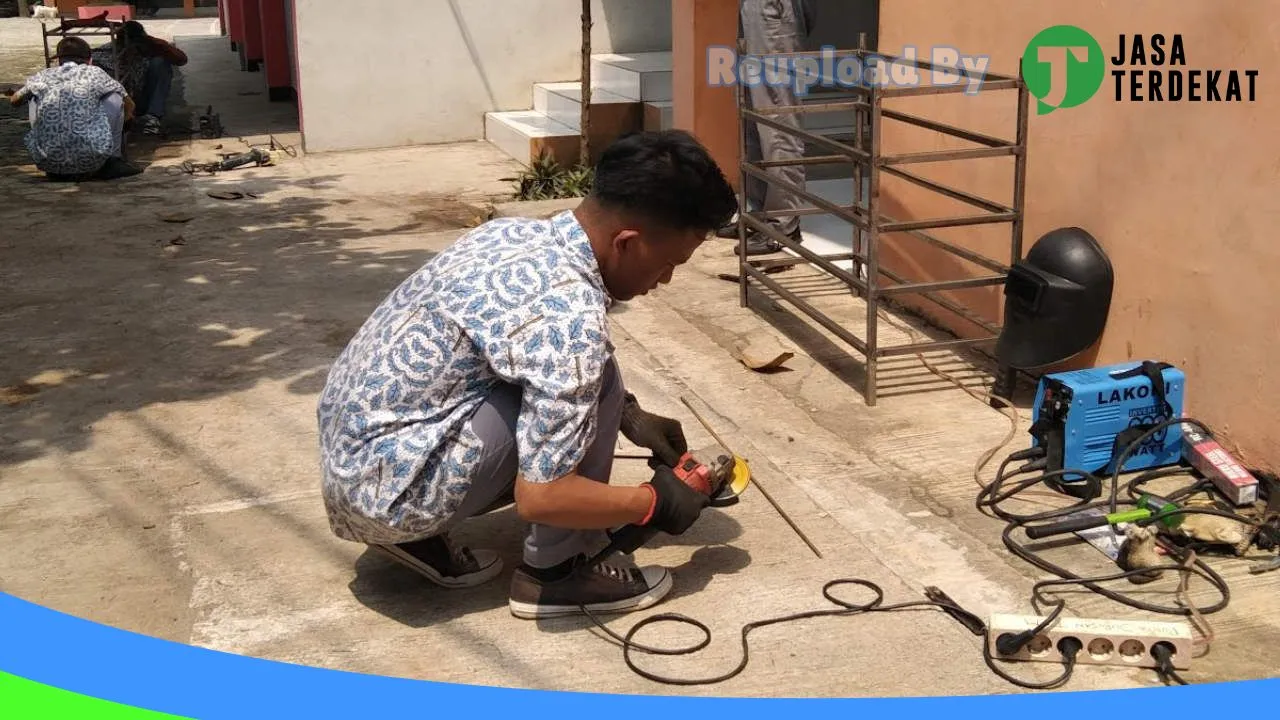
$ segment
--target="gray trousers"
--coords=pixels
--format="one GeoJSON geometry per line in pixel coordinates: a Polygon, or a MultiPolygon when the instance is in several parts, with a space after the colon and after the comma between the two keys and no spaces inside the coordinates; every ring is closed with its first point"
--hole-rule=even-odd
{"type": "MultiPolygon", "coordinates": [[[[793,0],[741,0],[740,19],[747,52],[750,56],[803,51],[802,32],[803,20],[797,16],[793,0]]],[[[805,142],[796,135],[748,122],[744,128],[747,159],[753,161],[795,160],[804,156],[805,142]]],[[[745,206],[752,211],[791,211],[803,207],[802,199],[788,191],[753,176],[747,176],[744,186],[745,206]]],[[[764,81],[774,74],[767,68],[759,83],[744,88],[749,108],[763,110],[774,107],[798,104],[793,84],[771,85],[764,81]]],[[[804,189],[807,176],[803,164],[769,168],[769,174],[804,189]]],[[[770,220],[780,233],[789,234],[799,227],[799,215],[786,215],[770,220]]],[[[795,113],[771,116],[781,123],[800,128],[799,115],[795,113]]]]}
{"type": "MultiPolygon", "coordinates": [[[[446,528],[445,533],[467,519],[495,511],[513,503],[518,463],[515,429],[522,402],[520,387],[500,383],[471,418],[470,426],[482,443],[482,457],[468,492],[446,528]]],[[[611,357],[606,363],[597,414],[597,433],[577,468],[580,475],[602,483],[610,481],[624,400],[625,390],[616,360],[611,357]]],[[[526,535],[523,554],[525,563],[536,568],[549,568],[582,553],[590,555],[604,547],[608,541],[606,531],[572,530],[531,523],[526,535]]]]}

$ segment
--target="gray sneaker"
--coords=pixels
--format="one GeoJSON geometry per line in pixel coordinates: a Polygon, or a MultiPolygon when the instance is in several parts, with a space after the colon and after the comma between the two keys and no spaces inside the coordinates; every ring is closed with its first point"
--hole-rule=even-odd
{"type": "Polygon", "coordinates": [[[437,585],[448,588],[465,588],[477,586],[489,581],[501,573],[504,566],[495,551],[477,550],[455,545],[447,536],[438,536],[423,540],[395,545],[374,545],[370,546],[403,565],[415,571],[437,585]]]}
{"type": "Polygon", "coordinates": [[[574,561],[573,569],[562,577],[550,580],[539,577],[536,571],[526,567],[518,568],[513,574],[509,597],[509,607],[513,616],[524,619],[535,619],[582,614],[584,608],[593,613],[618,613],[645,609],[658,603],[669,593],[673,585],[671,574],[667,569],[655,566],[640,568],[626,562],[603,562],[593,566],[585,566],[586,556],[581,556],[574,561]]]}

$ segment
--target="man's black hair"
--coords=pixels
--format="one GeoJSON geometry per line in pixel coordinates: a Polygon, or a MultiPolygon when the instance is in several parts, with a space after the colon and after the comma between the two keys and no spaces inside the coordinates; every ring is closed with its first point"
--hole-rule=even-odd
{"type": "Polygon", "coordinates": [[[680,130],[632,132],[619,138],[604,150],[596,166],[590,195],[603,205],[635,214],[669,228],[710,232],[727,224],[737,210],[736,195],[720,169],[708,152],[690,133],[680,130]]]}

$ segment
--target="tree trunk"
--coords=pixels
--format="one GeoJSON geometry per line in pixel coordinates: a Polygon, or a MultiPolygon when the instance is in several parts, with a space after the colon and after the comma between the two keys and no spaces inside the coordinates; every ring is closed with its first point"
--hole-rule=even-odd
{"type": "Polygon", "coordinates": [[[580,149],[579,165],[586,166],[591,165],[590,120],[590,111],[592,96],[591,60],[592,52],[591,32],[592,28],[592,15],[591,0],[582,0],[581,81],[580,149]]]}

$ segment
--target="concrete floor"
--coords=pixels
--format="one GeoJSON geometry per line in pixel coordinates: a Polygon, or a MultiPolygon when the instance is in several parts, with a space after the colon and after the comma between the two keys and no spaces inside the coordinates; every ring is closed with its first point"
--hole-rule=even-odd
{"type": "MultiPolygon", "coordinates": [[[[222,39],[182,36],[206,30],[188,21],[172,30],[191,55],[174,124],[212,102],[232,135],[217,141],[183,139],[137,147],[144,175],[110,184],[53,186],[36,177],[20,150],[15,115],[0,115],[0,252],[0,335],[8,339],[0,354],[0,590],[70,613],[149,635],[234,653],[355,671],[452,682],[602,692],[761,696],[899,696],[1018,692],[983,666],[979,640],[935,610],[811,620],[755,630],[746,671],[724,684],[683,688],[655,684],[627,670],[619,649],[581,618],[534,624],[512,618],[505,608],[506,575],[487,587],[447,593],[329,533],[318,493],[314,404],[330,362],[383,295],[507,196],[515,164],[484,143],[319,156],[280,154],[276,165],[203,178],[182,173],[177,165],[271,141],[298,146],[288,107],[267,106],[258,75],[241,73],[222,39]],[[216,190],[238,190],[258,197],[214,200],[216,190]]],[[[667,288],[619,309],[612,325],[627,383],[648,409],[680,418],[695,448],[713,443],[679,400],[686,397],[753,467],[759,486],[732,510],[710,512],[689,534],[641,550],[638,560],[672,565],[677,591],[659,610],[690,615],[709,624],[714,642],[697,657],[637,657],[648,671],[699,677],[720,675],[740,662],[740,625],[775,615],[828,608],[821,587],[832,578],[862,578],[883,587],[886,604],[922,599],[922,587],[936,584],[974,612],[1025,612],[1037,573],[1002,550],[999,523],[973,510],[975,460],[1009,431],[1009,420],[907,359],[883,367],[880,405],[867,409],[861,398],[860,358],[756,294],[756,311],[739,307],[737,287],[714,276],[733,269],[732,242],[710,242],[667,288]],[[739,337],[770,332],[797,350],[785,371],[764,375],[745,369],[730,353],[739,337]],[[759,492],[777,500],[821,553],[816,555],[759,492]]],[[[1273,577],[1247,577],[1237,562],[1225,564],[1233,604],[1210,618],[1217,635],[1211,654],[1184,675],[1192,682],[1265,677],[1280,665],[1273,577]]],[[[499,550],[511,565],[519,559],[520,526],[509,510],[464,527],[461,540],[499,550]]],[[[795,270],[785,280],[857,330],[860,305],[808,271],[795,270]]],[[[1149,671],[1079,668],[1069,691],[1155,685],[1149,671]]],[[[1128,617],[1134,612],[1100,599],[1071,594],[1075,614],[1128,617]]],[[[695,630],[657,626],[635,638],[656,646],[697,641],[695,630]]],[[[939,354],[932,362],[976,385],[986,378],[965,359],[939,354]]],[[[1095,550],[1062,550],[1084,572],[1107,572],[1095,550]]],[[[646,480],[644,463],[619,461],[618,482],[646,480]]],[[[1027,679],[1048,679],[1055,666],[1010,667],[1027,679]]],[[[0,21],[0,37],[13,37],[17,21],[0,21]]],[[[640,617],[610,620],[620,634],[640,617]]]]}

